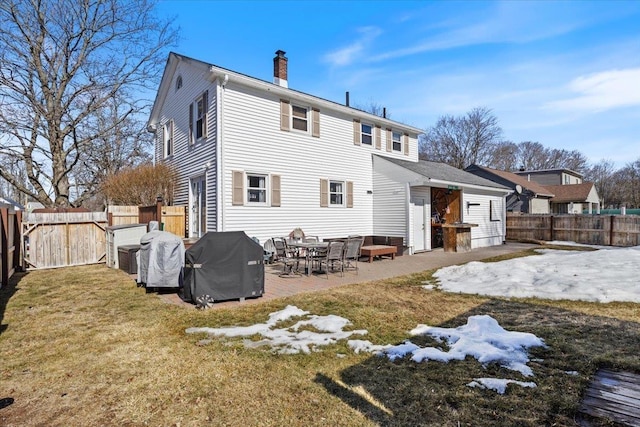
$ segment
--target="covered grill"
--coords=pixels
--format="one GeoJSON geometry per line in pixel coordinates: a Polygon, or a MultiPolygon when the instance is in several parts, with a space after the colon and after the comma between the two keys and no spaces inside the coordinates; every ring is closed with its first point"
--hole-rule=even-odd
{"type": "Polygon", "coordinates": [[[264,252],[262,246],[257,243],[241,231],[233,232],[208,232],[195,243],[186,251],[185,260],[183,299],[196,303],[199,297],[205,298],[209,301],[219,301],[261,296],[264,292],[264,252]]]}

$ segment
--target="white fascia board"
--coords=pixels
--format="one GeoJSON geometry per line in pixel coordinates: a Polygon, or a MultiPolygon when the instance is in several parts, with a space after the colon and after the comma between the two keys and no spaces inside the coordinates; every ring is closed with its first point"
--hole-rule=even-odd
{"type": "Polygon", "coordinates": [[[493,191],[502,193],[506,195],[511,193],[514,191],[510,189],[503,189],[492,187],[470,184],[460,183],[451,181],[447,181],[429,178],[429,182],[433,184],[450,185],[456,186],[464,188],[469,188],[489,191],[493,191]]]}

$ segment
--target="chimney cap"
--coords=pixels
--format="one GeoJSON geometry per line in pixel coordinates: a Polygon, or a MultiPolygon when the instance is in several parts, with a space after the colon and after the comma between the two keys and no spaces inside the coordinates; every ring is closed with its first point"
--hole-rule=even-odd
{"type": "Polygon", "coordinates": [[[278,50],[274,53],[279,57],[280,57],[284,58],[286,53],[286,52],[282,50],[278,50]]]}

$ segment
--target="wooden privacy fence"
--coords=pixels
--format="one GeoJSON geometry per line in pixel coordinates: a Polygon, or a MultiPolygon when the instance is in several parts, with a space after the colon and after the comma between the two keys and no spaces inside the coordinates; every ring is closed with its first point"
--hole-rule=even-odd
{"type": "Polygon", "coordinates": [[[507,213],[507,239],[514,240],[573,241],[577,243],[599,245],[605,245],[626,247],[640,245],[640,216],[614,215],[549,215],[515,214],[507,213]]]}
{"type": "Polygon", "coordinates": [[[24,244],[24,262],[26,267],[30,269],[38,269],[90,264],[104,262],[106,255],[106,238],[107,214],[103,212],[65,212],[61,213],[28,213],[24,215],[22,223],[22,232],[24,244]]]}
{"type": "Polygon", "coordinates": [[[16,211],[11,207],[0,204],[0,288],[7,285],[8,281],[16,270],[20,269],[21,265],[21,235],[20,233],[21,211],[16,211]]]}
{"type": "Polygon", "coordinates": [[[121,206],[109,205],[107,210],[109,221],[109,225],[119,225],[143,223],[147,224],[151,221],[156,221],[163,224],[163,230],[170,232],[181,237],[188,237],[187,214],[186,206],[164,206],[160,202],[155,205],[142,207],[136,206],[121,206]]]}

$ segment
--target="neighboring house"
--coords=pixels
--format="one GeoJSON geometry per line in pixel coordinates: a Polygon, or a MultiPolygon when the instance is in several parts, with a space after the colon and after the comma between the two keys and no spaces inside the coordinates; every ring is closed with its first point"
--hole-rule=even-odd
{"type": "Polygon", "coordinates": [[[512,172],[498,170],[473,164],[464,169],[473,174],[503,185],[514,191],[506,197],[506,208],[508,212],[516,212],[536,214],[548,214],[551,212],[550,201],[554,195],[548,188],[541,185],[534,181],[529,181],[525,178],[512,172]]]}
{"type": "Polygon", "coordinates": [[[585,211],[590,214],[594,212],[599,214],[600,210],[599,197],[593,183],[587,183],[583,182],[583,175],[577,172],[568,169],[560,168],[555,169],[522,171],[514,172],[520,176],[525,177],[528,181],[532,181],[542,185],[555,195],[551,200],[551,213],[569,213],[573,214],[585,211]]]}
{"type": "Polygon", "coordinates": [[[555,169],[533,170],[522,170],[514,172],[516,174],[525,177],[529,181],[533,181],[545,186],[560,185],[579,184],[583,182],[583,175],[570,169],[560,168],[555,169]]]}
{"type": "Polygon", "coordinates": [[[584,182],[579,184],[561,185],[547,186],[548,190],[554,193],[554,197],[551,200],[551,207],[552,213],[566,213],[579,214],[586,212],[589,214],[595,213],[600,214],[600,208],[599,197],[594,184],[590,182],[584,182]]]}
{"type": "Polygon", "coordinates": [[[243,231],[262,240],[276,236],[285,236],[298,226],[308,234],[322,237],[338,237],[352,234],[402,237],[411,251],[431,249],[429,220],[433,195],[443,191],[456,191],[460,222],[473,220],[481,224],[472,230],[473,247],[503,243],[505,218],[504,199],[509,190],[488,181],[476,182],[479,178],[460,170],[456,170],[464,180],[431,178],[428,165],[418,161],[418,136],[423,130],[349,107],[288,88],[287,59],[281,50],[274,59],[274,82],[268,82],[173,53],[169,56],[147,128],[156,135],[155,160],[174,166],[178,174],[174,204],[190,206],[188,223],[190,236],[198,237],[207,231],[243,231]],[[425,165],[423,173],[410,170],[407,165],[425,165]],[[465,210],[464,203],[471,200],[474,208],[465,210]],[[475,216],[476,206],[482,206],[482,214],[475,216]],[[418,200],[420,211],[415,207],[414,200],[418,200]]]}

